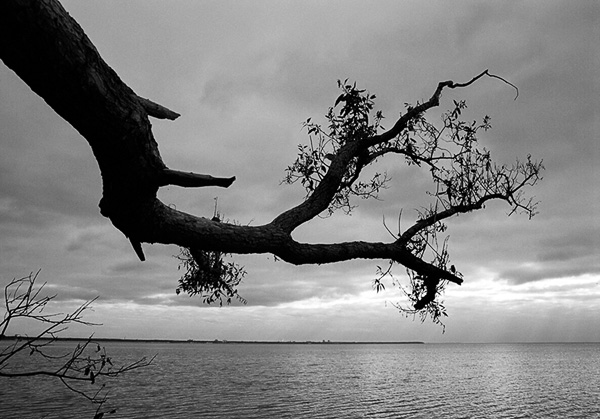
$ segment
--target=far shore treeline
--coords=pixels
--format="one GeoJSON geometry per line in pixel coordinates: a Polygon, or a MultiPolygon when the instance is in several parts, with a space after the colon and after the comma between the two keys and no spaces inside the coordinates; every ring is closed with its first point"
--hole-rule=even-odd
{"type": "MultiPolygon", "coordinates": [[[[208,344],[322,344],[359,344],[363,345],[370,344],[402,345],[409,344],[423,344],[426,342],[418,341],[332,341],[328,340],[314,341],[272,341],[250,340],[195,340],[191,339],[185,340],[161,339],[139,339],[117,338],[91,338],[65,337],[52,339],[58,341],[84,341],[91,340],[95,342],[127,342],[150,343],[185,343],[208,344]]],[[[4,340],[28,339],[28,336],[6,336],[4,340]]],[[[43,340],[53,340],[49,338],[35,338],[31,337],[30,339],[43,340]]]]}

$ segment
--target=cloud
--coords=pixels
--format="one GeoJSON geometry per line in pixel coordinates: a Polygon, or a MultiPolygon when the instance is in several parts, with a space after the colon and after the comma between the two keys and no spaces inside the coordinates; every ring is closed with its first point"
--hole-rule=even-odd
{"type": "Polygon", "coordinates": [[[105,238],[106,229],[97,225],[93,226],[87,226],[82,229],[74,229],[69,232],[69,237],[65,245],[65,249],[70,252],[81,251],[91,245],[96,245],[105,238]]]}
{"type": "Polygon", "coordinates": [[[507,279],[512,283],[519,284],[549,279],[559,279],[588,274],[600,274],[600,264],[597,260],[596,256],[577,261],[559,262],[533,263],[527,263],[499,272],[498,276],[507,279]]]}
{"type": "Polygon", "coordinates": [[[0,101],[0,118],[2,122],[0,137],[3,152],[0,156],[0,228],[4,225],[31,225],[40,228],[56,222],[61,216],[78,217],[93,217],[98,215],[97,203],[101,189],[99,171],[93,168],[97,165],[89,148],[80,136],[64,121],[59,118],[40,98],[35,96],[10,70],[2,66],[0,72],[2,97],[19,99],[0,101]]]}

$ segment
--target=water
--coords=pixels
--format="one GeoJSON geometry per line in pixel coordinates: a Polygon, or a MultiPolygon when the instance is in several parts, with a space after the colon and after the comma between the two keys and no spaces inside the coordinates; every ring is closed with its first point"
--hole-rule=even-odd
{"type": "MultiPolygon", "coordinates": [[[[154,366],[131,372],[110,383],[110,407],[117,407],[117,412],[104,418],[419,418],[600,418],[600,344],[521,344],[325,345],[206,344],[105,342],[107,352],[116,360],[133,360],[142,356],[157,354],[154,366]]],[[[56,380],[0,379],[0,418],[92,418],[95,410],[88,402],[64,389],[56,380]]],[[[61,341],[59,345],[74,345],[61,341]]]]}

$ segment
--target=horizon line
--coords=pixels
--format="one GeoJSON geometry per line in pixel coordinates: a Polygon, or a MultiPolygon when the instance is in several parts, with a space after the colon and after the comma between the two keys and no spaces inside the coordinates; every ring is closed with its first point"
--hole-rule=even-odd
{"type": "Polygon", "coordinates": [[[91,341],[123,342],[156,343],[186,343],[209,344],[359,344],[406,345],[441,344],[599,344],[600,341],[526,341],[504,342],[500,341],[480,342],[435,342],[413,341],[363,341],[359,340],[349,341],[327,340],[242,340],[216,339],[175,339],[153,338],[136,338],[96,337],[92,336],[86,337],[32,337],[24,335],[14,335],[10,336],[3,336],[0,340],[15,340],[22,339],[52,341],[91,341]]]}

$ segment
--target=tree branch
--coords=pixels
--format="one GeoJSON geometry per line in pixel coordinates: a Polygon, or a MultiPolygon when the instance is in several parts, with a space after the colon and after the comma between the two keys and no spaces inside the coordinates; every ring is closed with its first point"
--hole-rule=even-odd
{"type": "Polygon", "coordinates": [[[406,149],[401,150],[393,147],[383,150],[369,152],[368,148],[391,141],[397,137],[407,128],[409,124],[431,108],[439,106],[439,101],[444,88],[454,89],[468,87],[484,76],[497,78],[514,87],[515,86],[498,76],[490,74],[488,70],[485,70],[465,83],[457,83],[451,80],[440,82],[429,100],[414,107],[410,107],[408,111],[400,117],[391,129],[381,134],[350,139],[342,145],[334,156],[331,164],[326,173],[305,201],[278,216],[273,222],[286,231],[290,232],[327,209],[336,193],[343,187],[348,187],[358,178],[363,167],[378,157],[390,152],[402,154],[417,161],[423,161],[432,166],[432,159],[426,159],[413,153],[406,149]],[[354,172],[347,185],[343,183],[344,176],[352,159],[363,154],[365,158],[361,161],[359,157],[354,172]]]}
{"type": "Polygon", "coordinates": [[[402,243],[406,243],[420,231],[435,224],[460,213],[466,213],[483,208],[483,205],[488,201],[494,199],[500,199],[508,201],[508,199],[505,195],[499,194],[492,194],[486,196],[471,204],[457,205],[440,212],[436,212],[426,218],[418,220],[414,225],[409,228],[400,236],[399,241],[402,243]]]}
{"type": "Polygon", "coordinates": [[[200,174],[189,172],[185,172],[169,169],[164,169],[160,174],[158,180],[158,185],[161,186],[172,185],[184,187],[199,187],[212,186],[229,187],[236,179],[236,177],[223,178],[219,177],[214,177],[210,175],[200,174]]]}
{"type": "Polygon", "coordinates": [[[82,319],[84,313],[96,299],[89,300],[69,314],[56,313],[50,314],[43,312],[47,305],[55,296],[40,297],[45,284],[35,289],[34,285],[40,271],[35,274],[31,273],[27,276],[10,281],[4,288],[5,302],[5,312],[0,327],[0,342],[13,342],[4,347],[0,347],[0,378],[32,377],[39,376],[57,378],[69,389],[102,406],[108,400],[106,395],[100,395],[101,390],[106,390],[103,384],[98,390],[77,389],[70,383],[77,382],[85,382],[95,384],[99,377],[115,377],[132,370],[150,365],[153,361],[154,357],[149,360],[145,357],[117,368],[113,366],[113,362],[106,352],[98,343],[94,343],[96,349],[88,348],[92,343],[92,336],[69,353],[58,353],[47,349],[58,339],[57,334],[66,329],[72,323],[87,325],[94,325],[82,319]],[[28,319],[43,325],[41,332],[32,337],[6,336],[6,332],[10,324],[17,318],[28,319]],[[45,363],[33,362],[29,364],[21,362],[10,363],[14,356],[28,352],[32,359],[39,355],[45,363]]]}
{"type": "Polygon", "coordinates": [[[130,244],[131,244],[134,250],[140,261],[145,261],[145,255],[144,255],[142,246],[140,242],[130,237],[129,238],[130,244]]]}
{"type": "Polygon", "coordinates": [[[174,120],[176,119],[181,115],[167,108],[148,99],[138,96],[138,99],[150,117],[151,116],[159,119],[163,119],[174,120]]]}
{"type": "Polygon", "coordinates": [[[444,88],[454,89],[468,87],[484,76],[486,76],[499,79],[517,89],[517,97],[518,95],[518,89],[513,84],[498,76],[489,73],[488,68],[467,82],[463,83],[457,83],[451,80],[439,82],[437,87],[433,94],[428,101],[411,108],[404,114],[400,117],[391,129],[381,134],[377,135],[365,140],[365,146],[369,147],[389,141],[398,136],[407,126],[408,122],[416,118],[431,108],[439,106],[441,95],[444,88]]]}
{"type": "Polygon", "coordinates": [[[198,217],[173,209],[156,200],[151,222],[141,240],[152,243],[176,244],[183,247],[241,254],[270,253],[287,262],[295,265],[332,263],[354,259],[391,259],[420,273],[439,277],[458,284],[462,283],[462,279],[412,255],[401,242],[384,243],[359,241],[328,244],[312,244],[296,242],[289,233],[283,230],[274,222],[261,226],[242,226],[219,222],[214,222],[205,218],[198,217]]]}

